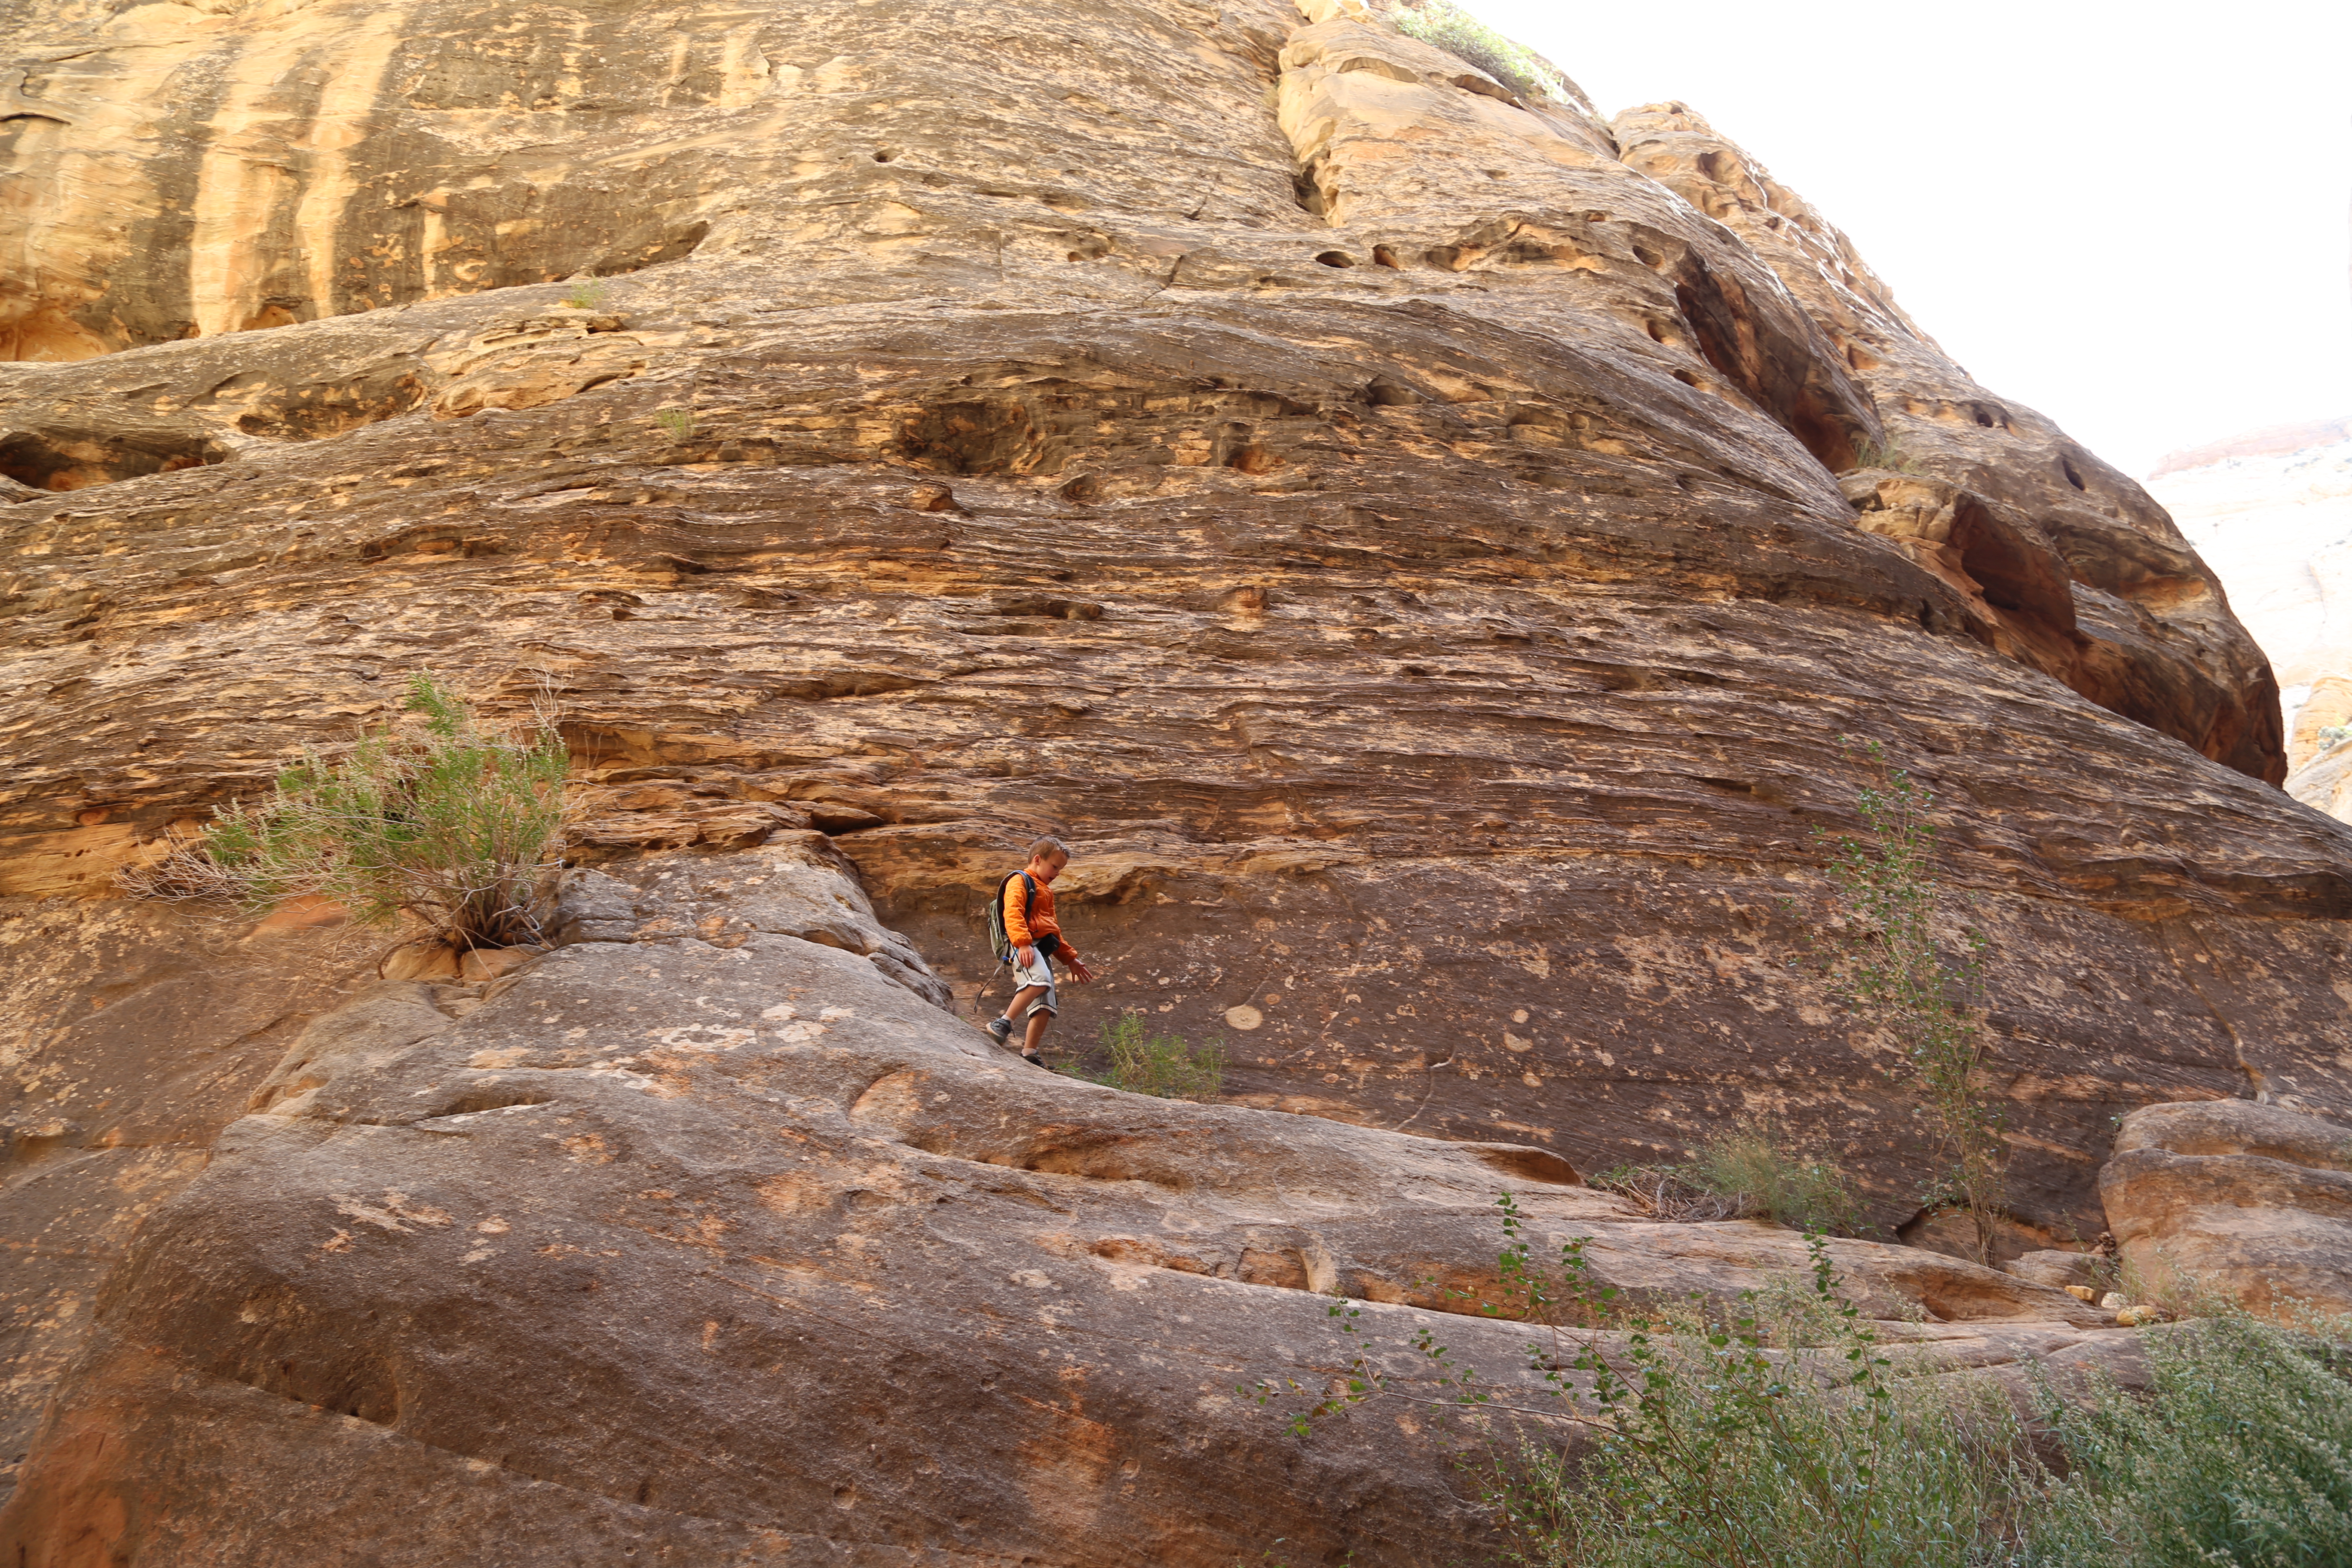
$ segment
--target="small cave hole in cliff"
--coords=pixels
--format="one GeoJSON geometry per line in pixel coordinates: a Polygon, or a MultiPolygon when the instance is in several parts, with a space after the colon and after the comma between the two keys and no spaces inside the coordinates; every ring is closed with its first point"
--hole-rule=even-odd
{"type": "Polygon", "coordinates": [[[1402,270],[1402,265],[1391,247],[1383,245],[1374,247],[1372,254],[1375,264],[1387,268],[1402,270]]]}
{"type": "Polygon", "coordinates": [[[1301,209],[1318,217],[1327,216],[1327,205],[1324,195],[1316,177],[1318,160],[1310,163],[1292,178],[1295,200],[1301,209]]]}
{"type": "Polygon", "coordinates": [[[1316,260],[1319,263],[1328,267],[1341,268],[1351,268],[1356,265],[1354,258],[1345,252],[1331,250],[1317,254],[1316,260]]]}
{"type": "Polygon", "coordinates": [[[204,440],[177,435],[144,434],[136,437],[43,436],[20,431],[0,438],[0,474],[36,489],[67,492],[130,479],[205,466],[223,458],[204,440]]]}
{"type": "Polygon", "coordinates": [[[1797,439],[1825,468],[1834,474],[1853,467],[1856,433],[1831,408],[1824,406],[1822,395],[1770,343],[1762,341],[1742,301],[1728,292],[1704,267],[1693,266],[1675,288],[1676,304],[1702,357],[1729,384],[1739,388],[1769,417],[1797,439]]]}
{"type": "Polygon", "coordinates": [[[2065,479],[2072,487],[2079,491],[2087,491],[2087,485],[2071,460],[2063,457],[2060,460],[2060,467],[2065,479]]]}

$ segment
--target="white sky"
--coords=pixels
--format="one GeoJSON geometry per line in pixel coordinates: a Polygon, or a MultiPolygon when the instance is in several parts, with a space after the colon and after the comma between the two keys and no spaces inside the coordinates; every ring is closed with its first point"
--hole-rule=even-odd
{"type": "Polygon", "coordinates": [[[1929,5],[1826,0],[1681,0],[1671,6],[1569,5],[1555,0],[1467,0],[1475,15],[1554,60],[1607,112],[1669,98],[1683,100],[1845,230],[1916,321],[1990,389],[2038,408],[2124,471],[2141,476],[2166,452],[2269,425],[2352,415],[2352,0],[2207,0],[2197,5],[2000,0],[1929,5]]]}

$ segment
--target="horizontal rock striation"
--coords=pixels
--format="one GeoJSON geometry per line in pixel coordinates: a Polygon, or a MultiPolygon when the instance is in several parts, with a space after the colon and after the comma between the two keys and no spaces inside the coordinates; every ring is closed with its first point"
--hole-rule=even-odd
{"type": "MultiPolygon", "coordinates": [[[[268,1496],[234,1526],[246,1562],[294,1552],[310,1525],[272,1476],[399,1467],[385,1496],[463,1484],[478,1521],[709,1557],[817,1539],[898,1551],[874,1500],[918,1508],[920,1447],[812,1468],[877,1420],[1003,1430],[940,1495],[1017,1472],[1027,1500],[920,1520],[922,1541],[1064,1560],[1132,1479],[1153,1519],[1268,1467],[1346,1492],[1404,1561],[1471,1540],[1412,1447],[1218,1450],[1241,1369],[1311,1359],[1328,1284],[1373,1300],[1426,1262],[1492,1251],[1469,1217],[1497,1186],[1681,1153],[1727,1123],[1768,1114],[1857,1171],[1876,1223],[1914,1235],[1930,1143],[1878,1038],[1839,1015],[1799,958],[1822,917],[1820,830],[1851,830],[1865,738],[1937,792],[1943,868],[1991,942],[1989,1082],[2011,1147],[2011,1252],[2095,1236],[2109,1117],[2144,1104],[2254,1094],[2345,1114],[2352,830],[2284,797],[2275,689],[2204,567],[2139,489],[1949,364],[1826,223],[1679,105],[1601,121],[1575,99],[1529,100],[1354,6],[1154,3],[537,12],[317,5],[28,11],[14,149],[16,362],[0,365],[0,635],[10,769],[0,779],[0,891],[60,952],[121,911],[85,896],[295,753],[385,719],[419,668],[508,712],[555,696],[588,799],[567,945],[501,992],[370,991],[425,1034],[256,1109],[210,1173],[165,1183],[16,1518],[58,1520],[171,1465],[194,1498],[268,1496]],[[1226,1106],[1153,1109],[1015,1073],[970,1024],[992,973],[973,910],[1033,835],[1073,839],[1063,912],[1105,983],[1068,996],[1060,1037],[1080,1045],[1124,1008],[1230,1054],[1226,1106]],[[1255,1324],[1133,1331],[1109,1403],[1032,1378],[1060,1341],[1008,1340],[1003,1397],[920,1355],[1068,1294],[1067,1331],[1129,1321],[1116,1265],[1255,1324]],[[777,1327],[809,1310],[921,1391],[850,1378],[767,1447],[751,1435],[814,1355],[777,1327]],[[509,1362],[565,1347],[509,1409],[483,1390],[478,1331],[509,1362]],[[506,1050],[548,1100],[443,1105],[506,1050]],[[722,1027],[758,994],[740,1049],[646,1045],[646,1028],[722,1027]],[[885,1344],[891,1256],[963,1287],[922,1285],[885,1344]],[[757,1197],[806,1136],[806,1207],[757,1197]],[[530,1252],[502,1184],[543,1160],[530,1252]],[[785,1047],[813,997],[866,1021],[785,1047]],[[645,1434],[709,1433],[689,1481],[645,1434]],[[914,1218],[935,1167],[969,1210],[914,1218]],[[750,907],[748,855],[798,890],[750,907]],[[560,1306],[512,1330],[481,1328],[525,1296],[560,1306]],[[1192,1466],[1126,1478],[1127,1459],[1165,1449],[1192,1466]],[[459,1288],[485,1244],[507,1282],[459,1288]],[[1425,1178],[1442,1219],[1405,1226],[1425,1178]]],[[[25,1024],[10,1117],[100,1147],[146,1063],[131,1047],[84,1071],[57,1021],[167,983],[133,961],[47,967],[6,1004],[25,1024]]],[[[278,1049],[368,966],[322,946],[316,994],[285,1001],[206,1103],[202,1133],[312,1070],[278,1049]]],[[[1651,1226],[1623,1254],[1699,1285],[1764,1277],[1788,1252],[1769,1232],[1651,1226]]],[[[1167,1561],[1231,1562],[1275,1495],[1150,1542],[1167,1561]]],[[[161,917],[147,941],[259,987],[258,952],[161,917]]],[[[165,1562],[227,1509],[138,1523],[165,1562]]],[[[1633,1225],[1594,1194],[1559,1186],[1560,1224],[1633,1225]]],[[[208,1026],[187,1019],[143,1037],[163,1057],[208,1026]]]]}

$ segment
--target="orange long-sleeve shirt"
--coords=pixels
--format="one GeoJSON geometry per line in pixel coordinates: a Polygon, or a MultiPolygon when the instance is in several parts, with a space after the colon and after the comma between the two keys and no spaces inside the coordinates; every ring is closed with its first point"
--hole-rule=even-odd
{"type": "Polygon", "coordinates": [[[1056,955],[1071,961],[1076,958],[1076,951],[1058,924],[1052,886],[1041,880],[1036,883],[1034,902],[1028,899],[1027,884],[1022,876],[1010,877],[1003,885],[1003,927],[1013,948],[1034,944],[1038,938],[1050,934],[1062,937],[1056,955]],[[1031,904],[1024,916],[1024,902],[1031,904]]]}

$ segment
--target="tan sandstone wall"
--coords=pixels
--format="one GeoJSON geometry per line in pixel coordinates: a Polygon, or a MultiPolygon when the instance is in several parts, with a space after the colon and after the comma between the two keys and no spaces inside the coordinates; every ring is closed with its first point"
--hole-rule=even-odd
{"type": "MultiPolygon", "coordinates": [[[[25,1258],[44,1235],[30,1185],[144,1137],[128,1109],[204,1040],[243,1040],[175,1110],[144,1185],[72,1211],[92,1263],[26,1274],[10,1419],[37,1435],[0,1536],[28,1553],[300,1563],[354,1518],[376,1563],[446,1562],[454,1540],[585,1562],[946,1553],[1222,1565],[1287,1539],[1400,1563],[1484,1550],[1422,1429],[1389,1425],[1303,1451],[1232,1403],[1235,1381],[1328,1367],[1328,1291],[1404,1325],[1491,1257],[1494,1188],[1527,1189],[1552,1237],[1606,1228],[1612,1276],[1644,1289],[1737,1290],[1799,1257],[1769,1229],[1650,1225],[1574,1172],[1666,1155],[1759,1112],[1849,1163],[1885,1231],[1916,1230],[1929,1142],[1875,1039],[1794,967],[1823,889],[1818,831],[1851,828],[1864,736],[1937,792],[1947,872],[1991,940],[1989,1081],[2011,1150],[2011,1247],[2092,1237],[2114,1116],[2145,1104],[2252,1094],[2341,1116],[2352,1100],[2352,830],[2287,798],[2276,685],[2206,563],[2141,488],[1949,363],[1832,226],[1688,108],[1528,100],[1353,6],[1157,0],[694,7],[312,4],[0,10],[12,38],[2,468],[0,885],[38,963],[9,999],[10,1215],[25,1258]],[[110,873],[315,742],[383,719],[421,667],[509,711],[551,688],[601,816],[583,833],[562,946],[505,982],[383,981],[332,931],[265,942],[108,901],[110,873]],[[1172,1107],[1039,1076],[986,1047],[971,1005],[989,976],[971,909],[1022,842],[1050,828],[1077,844],[1063,904],[1104,985],[1071,998],[1066,1037],[1129,1009],[1233,1052],[1227,1104],[1172,1107]],[[122,1005],[158,1020],[96,1048],[71,1021],[122,1005]]],[[[1945,1319],[1959,1358],[2010,1364],[2094,1339],[2071,1300],[1911,1247],[1853,1243],[1877,1314],[1945,1319]]]]}

